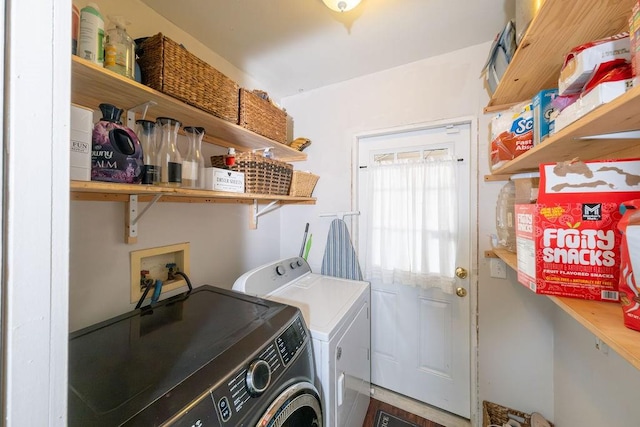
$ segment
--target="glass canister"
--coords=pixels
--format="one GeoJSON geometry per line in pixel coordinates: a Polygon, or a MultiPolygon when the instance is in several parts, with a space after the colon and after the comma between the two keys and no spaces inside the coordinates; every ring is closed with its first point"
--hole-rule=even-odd
{"type": "Polygon", "coordinates": [[[177,187],[181,186],[182,178],[182,158],[177,147],[177,136],[181,123],[175,119],[167,117],[157,117],[156,124],[160,137],[160,146],[158,152],[158,159],[157,163],[160,168],[160,185],[177,187]]]}
{"type": "Polygon", "coordinates": [[[182,183],[183,187],[196,188],[204,188],[204,175],[205,167],[204,160],[201,149],[205,130],[203,127],[196,127],[190,126],[184,128],[189,143],[186,155],[184,157],[182,169],[182,183]]]}
{"type": "Polygon", "coordinates": [[[509,180],[502,188],[499,193],[496,205],[496,227],[498,239],[498,245],[506,249],[511,252],[516,252],[515,216],[514,212],[515,200],[515,183],[509,180]]]}
{"type": "Polygon", "coordinates": [[[142,180],[142,184],[155,185],[159,183],[160,179],[160,169],[158,163],[158,156],[156,138],[156,123],[148,120],[136,120],[136,133],[142,145],[144,165],[144,171],[142,180]]]}

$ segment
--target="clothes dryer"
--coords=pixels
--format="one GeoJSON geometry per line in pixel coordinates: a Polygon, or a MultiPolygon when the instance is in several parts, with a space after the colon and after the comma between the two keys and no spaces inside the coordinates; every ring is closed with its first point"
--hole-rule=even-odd
{"type": "Polygon", "coordinates": [[[317,380],[316,387],[320,390],[323,406],[324,426],[329,427],[362,427],[370,399],[370,287],[368,282],[344,279],[312,273],[308,264],[302,257],[294,257],[263,265],[246,273],[236,280],[233,289],[256,296],[298,307],[302,313],[311,334],[317,380]]]}

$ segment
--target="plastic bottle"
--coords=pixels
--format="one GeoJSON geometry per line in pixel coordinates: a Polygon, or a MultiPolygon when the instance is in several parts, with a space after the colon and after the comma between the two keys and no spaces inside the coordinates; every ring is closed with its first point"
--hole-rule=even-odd
{"type": "Polygon", "coordinates": [[[515,194],[515,185],[513,181],[508,181],[502,188],[499,193],[496,205],[496,226],[498,238],[498,245],[512,252],[516,252],[515,220],[514,216],[515,194]]]}
{"type": "Polygon", "coordinates": [[[192,126],[183,128],[189,141],[187,154],[184,157],[182,169],[182,186],[192,188],[204,188],[204,159],[201,150],[201,144],[205,131],[203,127],[195,127],[192,126]]]}
{"type": "Polygon", "coordinates": [[[78,47],[78,56],[103,66],[104,58],[104,20],[101,14],[98,6],[94,3],[88,3],[85,7],[81,9],[80,16],[80,25],[78,47]]]}
{"type": "Polygon", "coordinates": [[[229,148],[228,151],[227,155],[225,157],[225,165],[228,167],[233,166],[235,163],[235,154],[236,156],[235,149],[233,148],[229,148]]]}
{"type": "Polygon", "coordinates": [[[72,3],[72,54],[77,55],[77,54],[80,21],[80,11],[76,5],[72,3]]]}
{"type": "Polygon", "coordinates": [[[160,169],[158,165],[158,158],[156,138],[156,123],[148,120],[136,120],[136,133],[142,145],[144,164],[144,172],[142,180],[142,184],[155,185],[159,183],[160,179],[160,169]]]}
{"type": "Polygon", "coordinates": [[[158,156],[158,164],[160,167],[160,185],[177,187],[181,186],[182,176],[182,158],[177,148],[177,133],[182,123],[172,118],[164,117],[157,117],[156,123],[159,128],[161,140],[158,156]]]}
{"type": "Polygon", "coordinates": [[[135,79],[135,42],[127,33],[125,28],[127,23],[123,16],[115,16],[109,18],[114,26],[107,31],[107,35],[105,43],[105,48],[104,67],[115,72],[131,79],[135,79]]]}

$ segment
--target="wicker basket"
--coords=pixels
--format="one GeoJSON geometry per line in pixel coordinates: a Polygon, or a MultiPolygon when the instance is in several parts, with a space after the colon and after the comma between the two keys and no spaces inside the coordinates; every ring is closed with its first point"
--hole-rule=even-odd
{"type": "Polygon", "coordinates": [[[186,49],[162,34],[158,33],[142,42],[139,63],[142,73],[144,83],[150,87],[223,119],[237,124],[238,116],[239,87],[236,83],[205,62],[190,53],[186,49]]]}
{"type": "Polygon", "coordinates": [[[289,196],[306,197],[311,197],[316,184],[319,178],[320,177],[309,172],[300,171],[294,170],[291,182],[291,186],[289,192],[289,196]]]}
{"type": "MultiPolygon", "coordinates": [[[[488,401],[483,401],[483,427],[487,427],[491,425],[496,425],[501,426],[509,420],[509,415],[515,416],[515,419],[524,427],[531,427],[531,415],[520,411],[516,410],[488,401]]],[[[549,424],[553,427],[552,423],[549,424]]]]}
{"type": "Polygon", "coordinates": [[[240,89],[239,124],[243,127],[265,137],[285,145],[287,141],[287,116],[286,112],[278,108],[269,101],[264,99],[252,92],[245,89],[240,89]]]}
{"type": "MultiPolygon", "coordinates": [[[[263,157],[262,155],[248,152],[236,153],[235,165],[227,168],[234,171],[243,172],[245,176],[245,192],[255,194],[288,195],[292,177],[293,166],[287,163],[263,157]]],[[[225,156],[211,156],[212,167],[222,168],[226,168],[224,160],[225,156]]]]}

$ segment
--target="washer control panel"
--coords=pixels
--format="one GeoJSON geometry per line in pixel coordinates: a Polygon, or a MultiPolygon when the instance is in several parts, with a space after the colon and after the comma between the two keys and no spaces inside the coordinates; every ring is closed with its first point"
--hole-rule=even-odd
{"type": "Polygon", "coordinates": [[[260,350],[255,359],[229,377],[226,383],[210,393],[220,420],[225,424],[237,418],[238,414],[242,414],[250,408],[252,403],[266,391],[271,383],[280,376],[287,365],[292,362],[308,340],[308,334],[301,317],[297,316],[293,322],[274,340],[260,350]]]}

